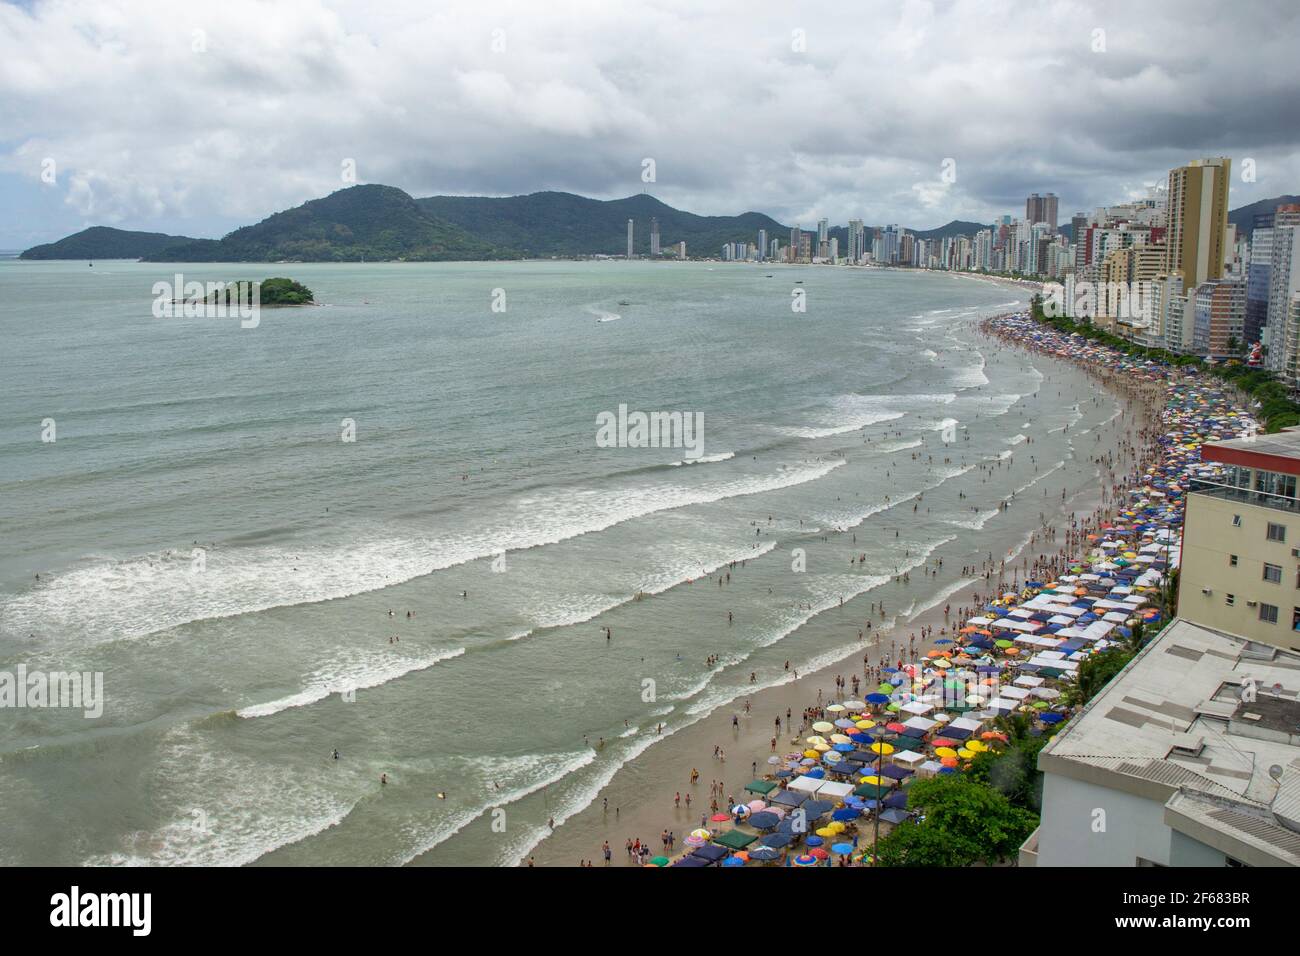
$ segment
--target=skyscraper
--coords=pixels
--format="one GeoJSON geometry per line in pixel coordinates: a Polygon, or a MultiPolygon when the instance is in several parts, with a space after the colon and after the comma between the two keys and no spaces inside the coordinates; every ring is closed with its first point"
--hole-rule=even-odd
{"type": "Polygon", "coordinates": [[[760,262],[767,256],[769,247],[767,232],[765,228],[758,231],[758,258],[760,262]]]}
{"type": "Polygon", "coordinates": [[[1191,161],[1188,165],[1171,170],[1168,178],[1166,263],[1165,272],[1183,274],[1184,288],[1190,291],[1204,281],[1222,277],[1225,258],[1225,241],[1231,160],[1225,156],[1191,161]]]}
{"type": "Polygon", "coordinates": [[[660,239],[659,226],[656,218],[652,217],[651,222],[650,247],[651,258],[657,258],[660,253],[660,239]]]}
{"type": "Polygon", "coordinates": [[[633,219],[629,218],[627,222],[627,248],[626,257],[629,259],[633,258],[634,248],[634,230],[633,219]]]}
{"type": "Polygon", "coordinates": [[[1033,192],[1026,200],[1026,220],[1031,226],[1041,222],[1047,223],[1055,233],[1058,217],[1058,197],[1050,192],[1043,196],[1033,192]]]}

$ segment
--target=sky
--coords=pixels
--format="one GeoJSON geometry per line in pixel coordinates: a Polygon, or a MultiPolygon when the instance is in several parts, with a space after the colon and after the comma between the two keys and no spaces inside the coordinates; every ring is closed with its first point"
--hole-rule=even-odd
{"type": "Polygon", "coordinates": [[[924,229],[958,219],[986,222],[1001,214],[1023,215],[1028,192],[1056,192],[1061,216],[1142,196],[1173,167],[1197,157],[1227,155],[1235,161],[1230,206],[1300,191],[1300,5],[1291,0],[1222,3],[1205,0],[979,0],[822,3],[686,0],[494,3],[489,0],[273,0],[52,0],[45,2],[0,1],[0,249],[20,249],[98,224],[211,238],[355,182],[392,184],[412,194],[510,195],[552,189],[609,199],[647,191],[678,208],[719,216],[755,210],[811,227],[821,217],[924,229]]]}

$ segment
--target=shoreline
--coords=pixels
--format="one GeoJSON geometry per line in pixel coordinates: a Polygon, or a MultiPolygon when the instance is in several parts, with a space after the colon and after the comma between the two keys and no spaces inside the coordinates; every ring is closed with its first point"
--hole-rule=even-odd
{"type": "MultiPolygon", "coordinates": [[[[843,697],[845,690],[836,690],[835,677],[858,674],[857,649],[819,669],[766,687],[660,739],[619,769],[593,802],[559,824],[520,864],[549,866],[602,865],[602,842],[609,841],[613,865],[636,865],[626,851],[624,841],[635,838],[653,843],[667,829],[677,837],[674,853],[681,851],[681,838],[711,814],[711,784],[721,776],[721,796],[740,797],[746,784],[767,772],[769,757],[803,741],[804,729],[794,734],[784,721],[787,710],[796,721],[807,708],[843,697]],[[774,715],[783,719],[773,747],[774,715]],[[711,758],[712,749],[721,744],[724,760],[711,758]],[[699,783],[690,785],[691,770],[699,770],[699,783]],[[689,811],[684,803],[687,792],[692,795],[689,811]],[[679,807],[674,800],[679,793],[684,801],[679,807]]],[[[1102,524],[1116,500],[1113,470],[1098,465],[1096,480],[1056,507],[1047,518],[1051,527],[1067,529],[1060,537],[1032,531],[1006,556],[1008,578],[1021,564],[1032,567],[1062,560],[1061,542],[1069,537],[1069,530],[1102,524]]],[[[886,660],[884,640],[890,640],[890,661],[902,651],[903,632],[930,634],[916,642],[912,659],[925,656],[959,621],[957,609],[946,615],[944,608],[974,590],[989,590],[995,580],[963,577],[915,600],[921,607],[861,642],[861,649],[875,667],[886,660]]],[[[1106,432],[1106,440],[1088,451],[1121,462],[1150,422],[1151,406],[1131,391],[1106,387],[1106,393],[1118,409],[1114,416],[1098,428],[1106,432]]],[[[1008,346],[991,331],[988,318],[979,323],[979,333],[999,348],[1008,346]]],[[[1045,354],[1044,358],[1065,363],[1090,378],[1097,379],[1095,369],[1045,354]]]]}

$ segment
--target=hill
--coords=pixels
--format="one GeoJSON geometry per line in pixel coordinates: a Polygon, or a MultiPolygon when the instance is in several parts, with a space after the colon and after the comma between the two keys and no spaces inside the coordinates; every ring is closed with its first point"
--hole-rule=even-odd
{"type": "Polygon", "coordinates": [[[35,246],[22,252],[18,258],[30,260],[48,260],[141,259],[171,245],[196,241],[187,237],[148,232],[122,230],[110,227],[94,226],[51,243],[35,246]]]}
{"type": "Polygon", "coordinates": [[[701,216],[676,209],[645,193],[616,200],[598,200],[562,192],[542,192],[504,198],[435,196],[417,200],[422,209],[461,228],[489,244],[516,249],[534,257],[602,254],[625,255],[627,219],[634,220],[634,253],[648,256],[650,249],[650,218],[658,219],[662,251],[679,241],[686,241],[688,256],[716,255],[724,242],[755,241],[760,228],[787,242],[789,229],[765,215],[751,211],[738,216],[701,216]]]}
{"type": "Polygon", "coordinates": [[[508,258],[517,256],[427,212],[403,190],[381,185],[356,185],[275,214],[254,225],[243,227],[218,240],[193,240],[169,245],[145,257],[148,261],[165,262],[227,261],[232,262],[306,261],[435,261],[508,258]]]}
{"type": "Polygon", "coordinates": [[[1238,235],[1250,236],[1253,231],[1255,214],[1271,213],[1278,205],[1300,203],[1300,196],[1290,195],[1284,195],[1273,198],[1261,200],[1229,211],[1228,216],[1228,222],[1236,226],[1238,235]]]}

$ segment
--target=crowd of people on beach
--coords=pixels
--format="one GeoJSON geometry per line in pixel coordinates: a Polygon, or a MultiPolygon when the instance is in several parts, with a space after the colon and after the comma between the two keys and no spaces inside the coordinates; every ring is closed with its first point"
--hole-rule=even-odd
{"type": "MultiPolygon", "coordinates": [[[[981,561],[963,566],[962,576],[982,583],[942,608],[942,623],[923,624],[906,638],[880,636],[861,658],[862,674],[835,675],[833,700],[822,691],[800,714],[774,714],[763,776],[757,758],[747,765],[756,780],[745,789],[764,797],[738,803],[733,789],[711,781],[708,809],[681,849],[667,841],[652,862],[633,851],[644,844],[628,840],[629,858],[643,865],[739,865],[773,861],[793,865],[870,865],[873,861],[859,839],[859,823],[889,818],[886,828],[907,823],[906,787],[914,777],[959,772],[978,752],[1001,744],[992,718],[1012,711],[1027,714],[1037,733],[1053,733],[1073,712],[1059,701],[1082,659],[1128,637],[1138,621],[1157,630],[1169,617],[1157,594],[1179,554],[1184,493],[1190,480],[1218,469],[1200,461],[1199,445],[1203,442],[1255,431],[1244,399],[1214,379],[1112,350],[1037,322],[1025,313],[985,320],[981,330],[1006,345],[1075,363],[1121,403],[1105,447],[1098,427],[1089,448],[1083,434],[1072,436],[1076,453],[1095,467],[1100,479],[1097,507],[1050,520],[1045,509],[1018,562],[987,553],[981,561]],[[815,830],[790,832],[788,810],[808,795],[836,794],[815,830]],[[955,675],[977,677],[974,710],[933,694],[955,675]],[[969,734],[954,729],[963,720],[980,728],[969,734]],[[783,738],[800,749],[778,755],[783,738]]],[[[673,794],[674,808],[691,807],[690,790],[673,794]]],[[[885,618],[884,602],[871,602],[871,616],[885,618]]],[[[715,744],[713,759],[723,765],[726,750],[715,744]]],[[[938,569],[943,559],[933,556],[921,569],[938,569]]]]}

